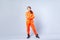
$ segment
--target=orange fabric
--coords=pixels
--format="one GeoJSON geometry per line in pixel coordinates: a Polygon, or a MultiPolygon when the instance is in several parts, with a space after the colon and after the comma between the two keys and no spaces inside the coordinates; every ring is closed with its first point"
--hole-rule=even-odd
{"type": "Polygon", "coordinates": [[[31,27],[35,35],[37,34],[37,33],[34,23],[33,18],[34,20],[34,14],[29,13],[31,12],[26,12],[26,22],[27,30],[27,34],[30,34],[30,27],[31,27]]]}

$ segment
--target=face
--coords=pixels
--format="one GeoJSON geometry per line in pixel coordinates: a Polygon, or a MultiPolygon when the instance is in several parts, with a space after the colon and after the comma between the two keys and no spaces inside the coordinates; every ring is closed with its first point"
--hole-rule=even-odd
{"type": "Polygon", "coordinates": [[[32,8],[27,8],[28,11],[32,10],[30,9],[32,8]]]}

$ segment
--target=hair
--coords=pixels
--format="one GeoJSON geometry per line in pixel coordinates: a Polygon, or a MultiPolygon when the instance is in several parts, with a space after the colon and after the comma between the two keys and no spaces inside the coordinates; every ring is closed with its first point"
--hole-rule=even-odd
{"type": "MultiPolygon", "coordinates": [[[[34,11],[30,10],[30,13],[33,14],[33,12],[34,11]]],[[[27,9],[30,8],[31,9],[30,5],[29,7],[28,5],[27,9]]]]}

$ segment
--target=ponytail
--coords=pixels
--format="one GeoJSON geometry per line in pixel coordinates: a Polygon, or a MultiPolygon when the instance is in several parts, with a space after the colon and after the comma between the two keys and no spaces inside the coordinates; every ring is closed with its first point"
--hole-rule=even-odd
{"type": "Polygon", "coordinates": [[[30,13],[33,14],[33,12],[34,11],[30,10],[30,13]]]}

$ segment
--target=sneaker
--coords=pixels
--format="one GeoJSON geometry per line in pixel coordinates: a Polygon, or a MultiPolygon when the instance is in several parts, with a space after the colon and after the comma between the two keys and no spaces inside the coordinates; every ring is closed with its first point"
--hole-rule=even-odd
{"type": "Polygon", "coordinates": [[[40,38],[37,33],[36,38],[40,38]]]}
{"type": "Polygon", "coordinates": [[[30,36],[28,33],[27,39],[31,37],[30,36]]]}

